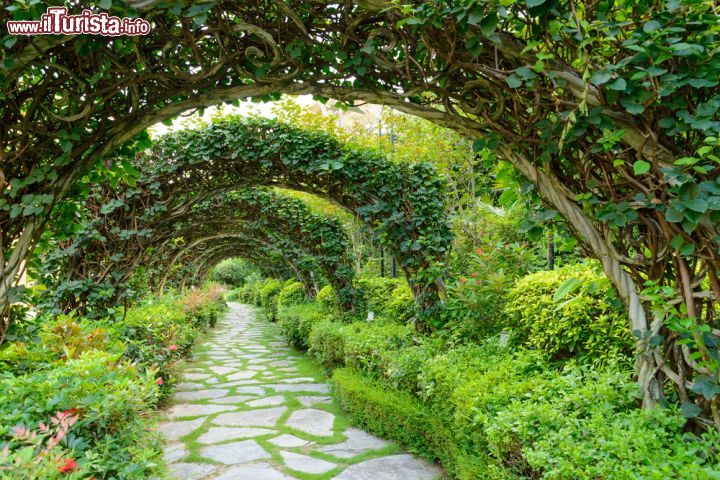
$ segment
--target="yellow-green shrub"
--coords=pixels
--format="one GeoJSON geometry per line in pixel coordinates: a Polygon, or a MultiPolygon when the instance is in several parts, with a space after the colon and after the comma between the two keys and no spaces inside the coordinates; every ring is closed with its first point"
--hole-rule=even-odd
{"type": "Polygon", "coordinates": [[[283,287],[278,294],[277,299],[277,308],[280,309],[283,307],[300,304],[307,301],[303,285],[297,281],[290,281],[285,283],[283,287]]]}
{"type": "Polygon", "coordinates": [[[335,313],[339,312],[339,305],[338,298],[334,290],[331,285],[326,285],[320,289],[316,297],[317,304],[323,312],[328,314],[335,313]]]}
{"type": "Polygon", "coordinates": [[[262,288],[259,290],[260,294],[260,300],[259,305],[263,307],[270,320],[275,321],[277,317],[277,298],[283,287],[283,283],[278,280],[269,278],[262,284],[262,288]]]}
{"type": "Polygon", "coordinates": [[[620,357],[628,358],[632,351],[633,341],[626,317],[620,303],[614,296],[614,291],[606,277],[587,265],[572,265],[558,270],[538,272],[524,277],[517,281],[508,295],[505,310],[511,324],[518,331],[521,341],[527,345],[545,352],[554,359],[577,357],[584,360],[601,362],[620,357]],[[554,297],[561,285],[565,288],[571,285],[575,288],[563,298],[556,301],[554,297]]]}

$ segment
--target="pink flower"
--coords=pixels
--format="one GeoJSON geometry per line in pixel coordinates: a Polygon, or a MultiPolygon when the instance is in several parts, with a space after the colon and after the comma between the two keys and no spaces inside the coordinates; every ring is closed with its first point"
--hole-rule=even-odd
{"type": "Polygon", "coordinates": [[[156,382],[157,385],[163,385],[164,383],[164,381],[162,377],[161,377],[157,379],[156,382]]]}
{"type": "Polygon", "coordinates": [[[61,473],[64,473],[72,471],[76,469],[77,468],[77,464],[74,459],[70,458],[66,459],[65,459],[64,463],[56,469],[61,473]]]}
{"type": "Polygon", "coordinates": [[[171,351],[175,351],[178,350],[178,346],[176,345],[171,345],[167,348],[171,351]]]}

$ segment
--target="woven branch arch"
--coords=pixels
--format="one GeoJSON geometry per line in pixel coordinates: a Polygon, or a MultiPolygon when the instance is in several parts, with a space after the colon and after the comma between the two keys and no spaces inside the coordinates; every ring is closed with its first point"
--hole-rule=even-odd
{"type": "Polygon", "coordinates": [[[352,281],[354,274],[349,237],[340,221],[309,211],[302,201],[264,189],[242,189],[213,196],[200,202],[188,200],[181,207],[168,209],[161,201],[155,189],[129,188],[119,203],[117,193],[106,187],[104,193],[113,193],[100,204],[86,204],[86,210],[95,214],[93,225],[77,234],[73,242],[46,258],[46,269],[50,272],[44,282],[56,292],[58,310],[85,309],[88,298],[94,298],[92,286],[115,291],[115,297],[107,300],[111,304],[118,304],[129,294],[124,287],[139,264],[152,274],[151,285],[162,289],[170,273],[177,277],[178,270],[173,268],[183,256],[200,248],[206,248],[211,241],[234,239],[264,253],[273,252],[284,258],[311,296],[317,289],[317,274],[324,276],[339,293],[344,308],[351,309],[353,298],[352,281]],[[79,292],[61,287],[68,284],[84,285],[79,292]],[[109,277],[103,272],[114,272],[109,277]]]}
{"type": "Polygon", "coordinates": [[[272,120],[231,117],[199,129],[170,133],[139,157],[139,164],[154,165],[166,186],[163,198],[181,200],[175,210],[179,216],[190,205],[203,202],[210,195],[242,186],[274,186],[307,192],[327,199],[356,215],[375,235],[381,244],[396,256],[407,277],[417,301],[424,309],[431,309],[445,294],[443,272],[452,237],[447,218],[445,200],[446,184],[429,163],[412,165],[393,163],[375,152],[350,149],[327,134],[306,131],[272,120]]]}
{"type": "Polygon", "coordinates": [[[183,248],[174,263],[168,263],[169,268],[167,272],[163,272],[162,283],[168,282],[177,285],[186,280],[183,276],[184,271],[176,278],[172,278],[176,267],[180,265],[192,265],[190,270],[195,272],[194,277],[198,283],[205,279],[213,267],[227,258],[242,258],[253,264],[266,276],[278,278],[283,278],[293,274],[303,285],[306,297],[311,298],[318,292],[313,280],[312,270],[308,270],[301,260],[304,259],[292,256],[287,252],[283,252],[254,238],[248,237],[243,238],[237,235],[214,238],[209,245],[199,244],[192,248],[183,248]]]}

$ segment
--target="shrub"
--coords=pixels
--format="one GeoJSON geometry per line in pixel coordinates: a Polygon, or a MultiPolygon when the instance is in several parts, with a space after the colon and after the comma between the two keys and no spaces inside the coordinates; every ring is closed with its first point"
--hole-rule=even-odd
{"type": "Polygon", "coordinates": [[[334,290],[330,285],[326,285],[320,289],[316,297],[316,300],[322,312],[327,314],[338,313],[339,311],[339,303],[338,298],[334,290]]]}
{"type": "Polygon", "coordinates": [[[308,340],[309,349],[308,354],[325,367],[331,369],[344,365],[344,355],[345,333],[343,324],[326,319],[319,322],[312,327],[308,340]]]}
{"type": "Polygon", "coordinates": [[[211,285],[202,290],[192,291],[180,299],[173,294],[150,298],[121,315],[101,321],[67,316],[43,317],[37,322],[42,326],[22,341],[7,342],[0,351],[0,362],[10,364],[21,357],[25,359],[15,371],[4,370],[0,376],[0,390],[4,394],[0,405],[0,445],[7,448],[0,448],[0,477],[12,479],[29,478],[53,478],[62,472],[61,478],[121,478],[125,479],[156,478],[160,473],[162,444],[148,425],[148,415],[173,382],[175,365],[203,329],[214,322],[223,304],[221,290],[211,285]],[[74,418],[71,430],[65,433],[67,442],[47,448],[53,436],[39,422],[55,425],[50,419],[61,420],[70,415],[74,418]],[[59,472],[57,460],[68,463],[67,471],[59,472]]]}
{"type": "Polygon", "coordinates": [[[397,388],[413,393],[418,393],[418,384],[423,366],[431,359],[442,351],[446,349],[445,339],[435,335],[435,337],[425,337],[415,344],[398,351],[388,356],[386,365],[384,375],[391,384],[397,388]]]}
{"type": "Polygon", "coordinates": [[[437,458],[431,431],[432,416],[416,398],[367,378],[360,373],[348,368],[335,370],[332,377],[333,389],[339,404],[349,415],[353,423],[384,438],[395,440],[409,450],[433,461],[437,458]]]}
{"type": "Polygon", "coordinates": [[[495,243],[483,242],[484,246],[467,253],[463,256],[466,260],[462,266],[458,266],[459,274],[448,282],[448,298],[440,313],[440,319],[446,330],[451,332],[458,341],[477,343],[500,332],[507,324],[504,312],[505,296],[517,279],[537,269],[538,261],[537,251],[526,244],[520,243],[500,243],[497,239],[495,243]]]}
{"type": "Polygon", "coordinates": [[[218,317],[221,311],[224,307],[223,290],[218,284],[211,284],[204,289],[195,289],[191,290],[181,299],[180,304],[183,308],[186,314],[194,319],[197,327],[204,328],[208,326],[213,327],[216,323],[218,317]]]}
{"type": "Polygon", "coordinates": [[[714,447],[719,438],[717,434],[698,439],[682,433],[685,421],[673,410],[659,409],[648,412],[637,409],[638,393],[629,371],[610,362],[600,367],[569,363],[559,372],[542,350],[503,346],[496,337],[487,339],[481,344],[451,344],[445,334],[419,338],[411,326],[382,321],[382,316],[372,322],[358,321],[349,324],[322,318],[319,306],[311,304],[283,308],[281,327],[288,337],[302,339],[308,330],[309,353],[326,368],[335,368],[333,383],[337,399],[356,423],[378,434],[393,439],[429,459],[439,458],[451,476],[462,480],[536,478],[560,480],[605,478],[690,479],[720,478],[716,473],[720,458],[714,447]]]}
{"type": "Polygon", "coordinates": [[[160,443],[150,431],[145,414],[157,401],[159,393],[153,372],[142,372],[134,365],[120,359],[120,354],[97,351],[83,352],[79,357],[27,375],[0,377],[0,387],[5,399],[0,405],[0,437],[14,451],[21,447],[8,426],[21,426],[33,430],[42,422],[46,422],[59,411],[77,413],[77,422],[72,428],[73,440],[70,447],[77,463],[89,465],[91,472],[103,478],[147,478],[148,474],[155,472],[160,459],[160,443]]]}
{"type": "Polygon", "coordinates": [[[503,329],[506,323],[503,310],[505,303],[504,297],[506,290],[512,283],[512,279],[507,277],[503,271],[493,272],[493,280],[489,281],[476,277],[461,277],[448,283],[448,299],[443,306],[439,315],[445,330],[451,333],[459,342],[476,343],[496,334],[503,329]]]}
{"type": "Polygon", "coordinates": [[[279,280],[273,279],[265,279],[260,290],[260,300],[259,305],[265,309],[266,313],[271,320],[275,321],[277,317],[277,298],[284,285],[279,280]]]}
{"type": "Polygon", "coordinates": [[[375,373],[384,374],[391,359],[396,356],[397,352],[408,346],[413,344],[414,328],[410,325],[403,325],[392,323],[381,323],[375,322],[369,323],[357,322],[347,326],[344,330],[344,365],[351,365],[355,368],[375,373]]]}
{"type": "Polygon", "coordinates": [[[715,432],[700,439],[682,432],[685,421],[676,411],[659,408],[648,410],[636,409],[638,394],[628,372],[612,368],[599,371],[587,368],[573,368],[543,384],[543,392],[516,399],[494,415],[483,427],[493,455],[504,463],[521,453],[527,467],[534,472],[542,472],[542,478],[553,479],[601,478],[636,479],[718,479],[720,475],[717,465],[720,460],[716,448],[720,436],[715,432]]]}
{"type": "Polygon", "coordinates": [[[407,319],[413,314],[414,304],[414,299],[405,279],[395,278],[375,277],[371,278],[365,277],[360,277],[355,279],[355,287],[358,293],[357,308],[361,311],[371,311],[379,315],[384,315],[402,322],[407,319]]]}
{"type": "Polygon", "coordinates": [[[602,362],[619,357],[629,358],[633,347],[633,340],[621,304],[616,298],[608,280],[588,266],[574,265],[554,271],[539,272],[520,279],[509,293],[505,311],[527,345],[540,349],[555,359],[566,359],[577,355],[582,360],[602,362]],[[561,286],[573,292],[561,301],[555,301],[554,297],[561,286]]]}
{"type": "Polygon", "coordinates": [[[280,307],[278,311],[278,324],[283,334],[293,346],[304,350],[308,348],[308,339],[313,326],[323,320],[325,316],[318,308],[316,303],[310,304],[302,304],[280,307]]]}
{"type": "Polygon", "coordinates": [[[278,309],[287,306],[296,305],[307,301],[304,288],[301,282],[291,281],[286,283],[278,294],[277,301],[277,305],[278,309]]]}

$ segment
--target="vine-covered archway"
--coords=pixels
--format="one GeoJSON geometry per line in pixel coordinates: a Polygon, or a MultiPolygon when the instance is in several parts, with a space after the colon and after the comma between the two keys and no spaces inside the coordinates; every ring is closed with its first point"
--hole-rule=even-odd
{"type": "MultiPolygon", "coordinates": [[[[215,236],[237,233],[274,244],[282,251],[301,250],[313,258],[322,273],[336,289],[345,308],[351,309],[353,269],[348,238],[337,221],[309,212],[302,202],[257,188],[261,186],[278,186],[312,193],[330,200],[356,215],[383,245],[398,258],[419,304],[426,310],[433,308],[444,294],[443,270],[451,239],[444,203],[445,182],[429,164],[410,165],[394,163],[374,152],[349,149],[329,135],[306,131],[271,120],[232,117],[201,128],[168,134],[132,162],[139,173],[135,186],[99,186],[85,204],[92,225],[75,235],[76,241],[63,249],[70,256],[58,271],[65,275],[69,272],[84,272],[80,284],[85,288],[93,283],[87,278],[103,280],[112,275],[116,284],[124,282],[139,264],[154,264],[164,273],[176,260],[167,253],[188,242],[199,243],[215,236]]],[[[61,280],[66,283],[77,280],[71,277],[61,280]]],[[[56,292],[68,293],[57,285],[56,292]]]]}
{"type": "Polygon", "coordinates": [[[180,198],[187,203],[201,201],[208,195],[237,187],[257,185],[275,186],[308,192],[330,200],[356,215],[372,231],[381,244],[394,254],[405,272],[416,299],[426,309],[431,308],[444,295],[443,268],[452,237],[448,224],[444,200],[446,184],[430,164],[401,164],[391,162],[376,152],[348,148],[327,134],[306,131],[272,120],[232,117],[196,130],[187,130],[169,134],[141,156],[140,162],[157,166],[157,172],[168,186],[163,193],[164,198],[180,198]]]}
{"type": "MultiPolygon", "coordinates": [[[[654,405],[662,398],[662,383],[670,378],[682,392],[685,382],[705,375],[689,355],[675,356],[676,317],[690,320],[686,331],[697,337],[713,324],[720,288],[717,222],[720,210],[717,181],[718,131],[717,7],[711,2],[627,3],[603,2],[586,9],[560,2],[469,3],[455,6],[444,2],[410,2],[400,5],[380,0],[333,3],[292,1],[207,3],[201,8],[151,0],[142,2],[106,2],[115,14],[141,15],[154,24],[152,35],[124,40],[72,36],[12,37],[0,67],[4,101],[0,104],[4,145],[0,187],[11,192],[0,207],[0,248],[4,262],[0,298],[4,315],[12,285],[37,242],[53,208],[97,162],[122,145],[135,142],[146,127],[188,110],[243,98],[275,99],[280,92],[382,103],[460,131],[473,138],[489,137],[499,157],[512,163],[564,217],[602,264],[626,305],[633,330],[638,331],[638,372],[646,406],[654,405]],[[649,279],[651,294],[640,297],[641,285],[649,279]],[[652,304],[654,299],[672,307],[661,312],[652,304]]],[[[40,16],[42,2],[19,2],[14,11],[0,11],[19,20],[40,16]]],[[[696,351],[706,348],[697,340],[696,351]]]]}
{"type": "Polygon", "coordinates": [[[323,275],[338,292],[344,308],[351,309],[353,296],[352,281],[354,274],[348,237],[341,223],[335,219],[309,211],[302,201],[264,189],[242,189],[220,194],[198,203],[184,204],[186,208],[169,210],[154,196],[138,187],[131,187],[123,197],[128,202],[119,207],[116,197],[101,205],[89,202],[85,209],[98,215],[88,228],[78,232],[73,241],[61,247],[45,259],[46,283],[51,289],[55,304],[62,310],[82,308],[117,304],[133,293],[130,279],[138,265],[143,265],[143,272],[152,276],[151,287],[162,288],[168,276],[178,261],[208,247],[232,240],[238,247],[246,247],[263,255],[273,252],[287,261],[310,295],[315,288],[315,273],[323,275]],[[138,222],[138,216],[143,219],[142,226],[138,222]]]}

